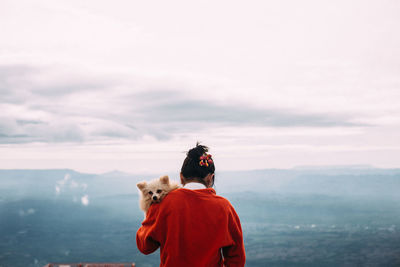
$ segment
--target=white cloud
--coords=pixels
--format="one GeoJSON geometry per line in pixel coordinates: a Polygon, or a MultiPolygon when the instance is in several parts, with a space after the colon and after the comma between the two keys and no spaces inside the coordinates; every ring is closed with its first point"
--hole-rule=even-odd
{"type": "Polygon", "coordinates": [[[26,213],[30,215],[31,214],[33,214],[37,211],[35,209],[31,208],[29,209],[28,209],[26,213]]]}
{"type": "Polygon", "coordinates": [[[86,206],[89,205],[89,196],[87,195],[85,195],[81,197],[81,201],[82,205],[86,206]]]}
{"type": "Polygon", "coordinates": [[[18,213],[21,217],[32,215],[36,213],[36,210],[32,208],[30,208],[26,210],[22,209],[19,210],[18,213]]]}
{"type": "MultiPolygon", "coordinates": [[[[161,83],[157,85],[143,83],[139,86],[122,75],[120,82],[103,79],[92,81],[88,78],[79,77],[75,78],[76,73],[72,73],[70,79],[73,83],[66,79],[64,85],[58,79],[55,86],[52,77],[56,68],[52,68],[44,83],[38,83],[37,79],[27,78],[25,90],[29,93],[31,101],[22,100],[17,103],[3,103],[6,113],[0,120],[0,143],[20,143],[41,142],[45,143],[70,142],[84,143],[90,140],[100,141],[114,139],[136,140],[148,135],[161,139],[171,139],[177,134],[192,132],[205,126],[218,128],[229,126],[243,127],[260,126],[285,127],[318,126],[322,128],[336,126],[351,127],[367,124],[358,122],[363,118],[356,114],[348,114],[343,111],[328,112],[324,110],[309,112],[299,109],[286,109],[282,107],[252,105],[251,101],[245,102],[232,98],[230,102],[221,101],[217,99],[207,100],[201,94],[195,92],[196,85],[186,85],[173,89],[152,89],[168,86],[161,83]]],[[[10,68],[4,67],[8,72],[20,71],[21,67],[10,66],[10,68]]],[[[12,89],[16,84],[11,83],[7,87],[10,95],[14,94],[12,89]]],[[[28,74],[35,71],[27,67],[23,70],[28,74]]],[[[46,68],[42,67],[41,71],[45,72],[46,68]]]]}
{"type": "Polygon", "coordinates": [[[65,173],[64,178],[56,182],[55,189],[56,195],[73,195],[72,200],[74,203],[78,202],[79,197],[78,199],[77,195],[83,195],[80,200],[83,205],[87,205],[89,204],[89,200],[88,195],[84,195],[82,194],[87,190],[88,185],[85,183],[80,183],[76,181],[72,178],[70,173],[65,173]]]}
{"type": "MultiPolygon", "coordinates": [[[[305,161],[304,152],[308,155],[308,165],[325,160],[325,164],[336,161],[339,153],[343,162],[358,162],[398,167],[400,155],[397,134],[400,129],[399,85],[400,37],[397,33],[400,23],[399,6],[393,2],[336,1],[329,4],[325,1],[274,1],[245,3],[224,1],[213,4],[213,9],[206,3],[194,6],[190,2],[172,1],[155,5],[147,2],[120,1],[118,5],[105,1],[15,1],[5,0],[0,11],[0,24],[4,26],[0,51],[0,151],[0,167],[72,167],[95,172],[117,169],[134,170],[151,168],[154,158],[161,159],[160,170],[174,166],[180,152],[200,140],[214,148],[232,161],[222,164],[228,169],[246,162],[245,167],[290,167],[305,161]]],[[[62,192],[67,181],[61,181],[55,188],[57,195],[62,192]]],[[[73,181],[68,186],[78,189],[73,181]]]]}

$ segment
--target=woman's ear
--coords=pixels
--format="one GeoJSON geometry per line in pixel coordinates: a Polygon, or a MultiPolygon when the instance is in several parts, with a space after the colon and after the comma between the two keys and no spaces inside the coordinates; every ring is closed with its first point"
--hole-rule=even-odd
{"type": "Polygon", "coordinates": [[[182,185],[185,185],[186,181],[185,183],[185,179],[183,175],[182,174],[181,172],[180,174],[180,180],[182,185]]]}
{"type": "Polygon", "coordinates": [[[206,183],[208,188],[211,187],[212,187],[214,178],[214,173],[210,173],[204,178],[206,179],[204,179],[206,183]]]}

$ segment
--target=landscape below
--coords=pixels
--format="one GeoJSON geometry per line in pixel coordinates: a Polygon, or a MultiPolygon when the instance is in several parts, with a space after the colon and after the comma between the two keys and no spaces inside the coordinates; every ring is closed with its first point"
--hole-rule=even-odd
{"type": "MultiPolygon", "coordinates": [[[[400,266],[400,178],[400,169],[381,169],[360,166],[354,167],[319,168],[298,168],[287,170],[264,170],[216,173],[216,193],[224,196],[233,204],[241,219],[247,255],[247,266],[400,266]]],[[[72,170],[0,170],[0,267],[17,266],[43,266],[50,262],[134,262],[139,266],[159,266],[159,252],[146,256],[136,249],[135,234],[143,219],[143,213],[139,210],[136,182],[154,178],[158,175],[133,175],[117,172],[113,172],[100,175],[80,173],[72,170]]],[[[169,174],[173,180],[178,174],[169,174]]]]}

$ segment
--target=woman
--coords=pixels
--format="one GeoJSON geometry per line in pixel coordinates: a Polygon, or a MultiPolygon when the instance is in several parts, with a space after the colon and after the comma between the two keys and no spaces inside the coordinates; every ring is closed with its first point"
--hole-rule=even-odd
{"type": "Polygon", "coordinates": [[[145,254],[149,254],[160,248],[160,266],[172,267],[187,266],[193,267],[218,266],[245,266],[245,252],[240,221],[232,205],[223,197],[217,196],[213,188],[215,167],[211,155],[207,154],[208,147],[197,144],[195,148],[189,150],[183,163],[180,175],[183,188],[172,191],[165,197],[161,203],[152,204],[142,225],[137,232],[136,238],[138,249],[145,254]]]}

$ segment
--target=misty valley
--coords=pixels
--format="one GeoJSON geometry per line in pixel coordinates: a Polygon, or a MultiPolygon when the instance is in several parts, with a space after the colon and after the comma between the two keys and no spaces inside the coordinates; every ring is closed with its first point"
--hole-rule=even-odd
{"type": "MultiPolygon", "coordinates": [[[[234,205],[241,219],[247,255],[246,266],[400,266],[400,195],[400,170],[365,168],[351,168],[298,169],[284,170],[266,170],[216,173],[216,193],[224,196],[234,205]]],[[[155,178],[150,175],[132,175],[116,172],[99,175],[78,173],[72,170],[0,170],[0,266],[42,266],[50,262],[135,262],[137,266],[159,266],[159,252],[146,256],[141,254],[136,247],[135,234],[143,218],[143,213],[139,210],[136,184],[139,180],[155,178]]],[[[169,174],[172,179],[178,174],[169,174]]]]}

